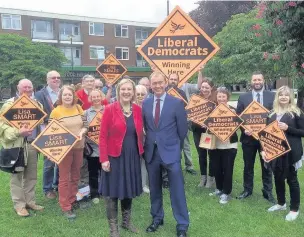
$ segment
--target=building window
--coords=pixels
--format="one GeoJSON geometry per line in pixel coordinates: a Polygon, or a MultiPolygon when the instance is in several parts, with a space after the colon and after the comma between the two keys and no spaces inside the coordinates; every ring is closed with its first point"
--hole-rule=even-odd
{"type": "Polygon", "coordinates": [[[2,25],[2,29],[7,29],[18,30],[22,30],[21,21],[21,17],[22,16],[18,15],[3,14],[1,15],[2,25]]]}
{"type": "Polygon", "coordinates": [[[144,39],[148,38],[148,32],[144,30],[138,29],[137,28],[135,38],[138,39],[144,40],[144,39]]]}
{"type": "Polygon", "coordinates": [[[51,22],[47,21],[37,20],[33,20],[32,23],[32,28],[34,32],[45,33],[52,33],[53,31],[53,26],[51,22]]]}
{"type": "Polygon", "coordinates": [[[105,51],[103,46],[90,46],[90,59],[105,59],[105,51]]]}
{"type": "Polygon", "coordinates": [[[79,34],[79,26],[71,23],[60,23],[60,34],[63,35],[68,35],[66,36],[71,35],[78,36],[79,34]]]}
{"type": "Polygon", "coordinates": [[[128,26],[126,25],[115,25],[115,37],[119,37],[128,38],[128,26]]]}
{"type": "Polygon", "coordinates": [[[89,25],[89,35],[104,36],[104,24],[102,23],[90,22],[89,25]]]}
{"type": "Polygon", "coordinates": [[[122,60],[129,60],[129,48],[125,47],[116,47],[115,49],[116,57],[117,59],[122,60]]]}

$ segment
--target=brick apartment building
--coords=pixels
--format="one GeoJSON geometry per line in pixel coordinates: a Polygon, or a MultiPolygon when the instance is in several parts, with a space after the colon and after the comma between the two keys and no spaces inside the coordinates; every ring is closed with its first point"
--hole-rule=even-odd
{"type": "Polygon", "coordinates": [[[94,74],[98,76],[95,72],[96,67],[109,53],[113,53],[128,69],[128,74],[135,79],[151,74],[149,66],[143,58],[137,53],[136,49],[153,31],[159,25],[155,23],[140,22],[101,18],[60,14],[34,11],[4,8],[0,8],[0,33],[12,33],[27,37],[34,42],[40,42],[49,44],[54,46],[60,48],[68,60],[65,66],[67,70],[65,76],[67,80],[77,80],[87,73],[94,74]]]}

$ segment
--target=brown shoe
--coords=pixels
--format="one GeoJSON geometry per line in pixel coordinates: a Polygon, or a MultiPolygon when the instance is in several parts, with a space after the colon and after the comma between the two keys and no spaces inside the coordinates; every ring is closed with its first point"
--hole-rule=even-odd
{"type": "Polygon", "coordinates": [[[51,192],[48,192],[45,194],[46,198],[51,199],[56,199],[57,196],[55,192],[53,191],[49,191],[51,192]]]}
{"type": "Polygon", "coordinates": [[[26,208],[24,207],[20,208],[16,208],[15,210],[18,215],[22,217],[26,217],[30,216],[30,215],[26,208]]]}
{"type": "Polygon", "coordinates": [[[27,204],[27,207],[30,209],[37,211],[43,211],[44,209],[44,207],[39,205],[33,204],[27,204]]]}

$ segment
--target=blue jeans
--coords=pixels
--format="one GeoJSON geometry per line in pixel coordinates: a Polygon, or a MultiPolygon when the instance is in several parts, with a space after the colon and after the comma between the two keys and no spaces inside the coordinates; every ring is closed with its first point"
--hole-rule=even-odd
{"type": "Polygon", "coordinates": [[[49,192],[54,190],[58,185],[59,179],[59,169],[57,165],[52,161],[44,157],[43,177],[43,191],[45,194],[49,192]]]}

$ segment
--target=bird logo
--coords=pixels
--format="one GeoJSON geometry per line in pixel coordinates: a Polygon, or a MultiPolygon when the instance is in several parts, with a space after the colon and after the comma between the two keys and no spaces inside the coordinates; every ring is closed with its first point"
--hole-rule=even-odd
{"type": "Polygon", "coordinates": [[[51,132],[53,133],[59,130],[59,128],[55,127],[51,127],[51,132]]]}
{"type": "Polygon", "coordinates": [[[254,112],[260,109],[258,108],[253,106],[252,108],[252,112],[254,112]]]}
{"type": "Polygon", "coordinates": [[[183,30],[185,26],[186,25],[177,24],[172,21],[171,20],[171,25],[172,29],[170,31],[173,35],[176,31],[180,30],[183,30]]]}
{"type": "Polygon", "coordinates": [[[219,109],[218,112],[218,116],[220,116],[228,113],[227,112],[227,111],[219,109]]]}
{"type": "Polygon", "coordinates": [[[109,63],[111,64],[116,62],[112,59],[109,59],[109,63]]]}
{"type": "Polygon", "coordinates": [[[23,107],[29,104],[27,103],[29,102],[22,101],[21,99],[20,104],[20,106],[23,107]]]}
{"type": "Polygon", "coordinates": [[[277,128],[272,127],[271,132],[272,133],[279,133],[279,130],[275,129],[277,128]]]}

